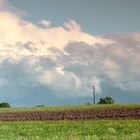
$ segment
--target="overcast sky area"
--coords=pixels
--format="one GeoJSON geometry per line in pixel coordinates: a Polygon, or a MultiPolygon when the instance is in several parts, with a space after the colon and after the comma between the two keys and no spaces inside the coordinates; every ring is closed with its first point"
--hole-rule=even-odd
{"type": "Polygon", "coordinates": [[[140,21],[140,0],[58,0],[0,0],[0,102],[9,102],[13,107],[24,106],[35,106],[40,104],[49,105],[68,105],[85,104],[88,102],[92,103],[92,85],[95,85],[97,102],[100,97],[110,96],[114,98],[116,103],[135,104],[140,103],[140,21]]]}

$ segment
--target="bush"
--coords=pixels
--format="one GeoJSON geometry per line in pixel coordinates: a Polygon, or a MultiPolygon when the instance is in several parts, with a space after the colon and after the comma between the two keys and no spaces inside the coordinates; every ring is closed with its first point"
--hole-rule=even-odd
{"type": "Polygon", "coordinates": [[[5,102],[1,103],[0,104],[0,108],[10,108],[11,107],[9,103],[5,102]]]}
{"type": "Polygon", "coordinates": [[[44,107],[46,105],[38,105],[35,107],[44,107]]]}
{"type": "Polygon", "coordinates": [[[98,103],[99,104],[114,104],[114,99],[113,101],[112,97],[106,97],[104,98],[100,98],[100,99],[98,103]]]}

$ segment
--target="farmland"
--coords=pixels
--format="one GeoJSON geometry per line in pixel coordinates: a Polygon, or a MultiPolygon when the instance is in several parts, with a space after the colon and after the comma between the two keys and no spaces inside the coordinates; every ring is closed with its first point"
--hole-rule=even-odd
{"type": "Polygon", "coordinates": [[[39,107],[28,109],[8,109],[1,110],[0,115],[0,120],[3,121],[17,121],[15,120],[22,121],[30,121],[35,120],[33,121],[40,120],[92,120],[109,119],[113,120],[112,119],[116,120],[117,119],[140,119],[140,106],[138,105],[130,105],[124,106],[118,105],[114,105],[108,106],[110,105],[105,106],[105,105],[103,106],[75,106],[69,107],[71,106],[61,107],[53,107],[47,108],[49,107],[37,108],[39,107]]]}
{"type": "Polygon", "coordinates": [[[26,108],[22,108],[0,109],[0,140],[127,140],[139,140],[140,136],[140,105],[108,105],[94,106],[73,106],[51,107],[42,107],[26,108]]]}

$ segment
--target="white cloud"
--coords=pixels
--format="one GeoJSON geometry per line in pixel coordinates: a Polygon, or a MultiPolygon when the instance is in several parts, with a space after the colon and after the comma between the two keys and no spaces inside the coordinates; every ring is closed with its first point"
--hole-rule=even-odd
{"type": "Polygon", "coordinates": [[[56,72],[62,75],[64,75],[64,72],[63,67],[56,67],[56,72]]]}
{"type": "Polygon", "coordinates": [[[96,92],[95,90],[96,93],[101,93],[102,91],[101,87],[100,83],[101,85],[101,80],[99,78],[95,77],[92,78],[92,83],[95,87],[96,92]]]}
{"type": "MultiPolygon", "coordinates": [[[[102,93],[102,83],[105,82],[109,83],[123,90],[129,89],[132,90],[140,90],[139,84],[140,78],[140,71],[139,73],[140,65],[140,55],[139,57],[140,49],[140,43],[139,41],[140,37],[139,33],[124,35],[105,37],[96,37],[90,34],[83,32],[80,25],[73,20],[71,20],[68,22],[64,23],[64,26],[54,27],[50,27],[50,21],[42,20],[42,23],[48,28],[43,28],[36,25],[28,21],[24,21],[21,17],[10,12],[0,12],[0,20],[1,18],[0,27],[0,65],[1,63],[0,70],[1,72],[0,79],[6,79],[7,82],[13,84],[13,76],[17,78],[14,84],[19,84],[26,85],[34,86],[38,84],[43,85],[49,86],[52,90],[57,88],[62,89],[68,89],[79,90],[79,95],[76,96],[86,95],[85,96],[89,95],[89,90],[91,89],[91,85],[95,82],[96,89],[97,93],[102,93]],[[16,70],[16,74],[14,73],[16,70]]],[[[3,1],[0,1],[0,7],[4,6],[3,1]]]]}
{"type": "Polygon", "coordinates": [[[64,27],[70,31],[79,32],[81,31],[81,27],[80,24],[77,23],[73,20],[69,20],[69,22],[65,22],[64,25],[64,27]]]}
{"type": "MultiPolygon", "coordinates": [[[[4,51],[5,55],[12,55],[17,54],[17,56],[22,55],[43,55],[48,54],[48,48],[53,47],[59,48],[59,49],[63,50],[64,47],[70,42],[76,42],[78,41],[85,42],[88,44],[93,45],[97,43],[102,44],[107,44],[111,43],[111,41],[107,39],[99,38],[93,36],[80,31],[76,32],[72,30],[68,31],[64,28],[60,26],[60,27],[49,28],[45,29],[37,26],[33,24],[30,22],[24,21],[19,17],[16,15],[12,14],[8,12],[0,12],[0,20],[1,18],[0,27],[0,31],[1,43],[0,41],[1,46],[0,48],[1,50],[6,47],[8,51],[4,51]],[[29,45],[28,42],[31,42],[33,46],[35,51],[33,52],[30,50],[22,46],[29,45]],[[21,43],[17,45],[18,41],[19,42],[21,43]]],[[[73,21],[74,27],[76,23],[76,22],[73,21]]]]}
{"type": "Polygon", "coordinates": [[[60,70],[59,72],[57,67],[55,70],[43,71],[43,74],[37,78],[38,81],[45,85],[49,85],[51,88],[58,89],[56,88],[64,90],[65,89],[71,89],[71,88],[75,89],[80,88],[81,84],[80,78],[79,78],[73,73],[69,72],[65,72],[65,74],[60,73],[60,70]]]}
{"type": "Polygon", "coordinates": [[[44,25],[46,27],[50,27],[51,23],[51,21],[45,20],[41,20],[40,24],[44,25]]]}
{"type": "Polygon", "coordinates": [[[102,61],[102,67],[104,71],[104,72],[107,76],[108,77],[112,80],[115,80],[113,81],[117,80],[121,78],[121,73],[122,75],[120,66],[110,59],[106,59],[102,61]]]}

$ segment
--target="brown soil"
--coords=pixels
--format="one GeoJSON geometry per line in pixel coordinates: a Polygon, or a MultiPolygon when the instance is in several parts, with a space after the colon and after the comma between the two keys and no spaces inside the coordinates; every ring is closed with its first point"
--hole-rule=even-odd
{"type": "Polygon", "coordinates": [[[87,120],[92,119],[96,120],[105,119],[140,119],[140,108],[129,108],[125,109],[121,108],[119,109],[115,109],[97,110],[94,109],[94,110],[70,111],[60,111],[54,112],[50,111],[36,112],[18,112],[14,113],[12,112],[4,113],[0,113],[0,120],[3,121],[23,121],[40,120],[87,120]]]}

